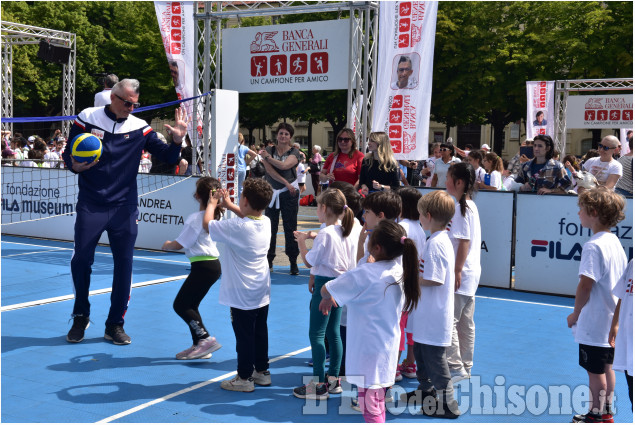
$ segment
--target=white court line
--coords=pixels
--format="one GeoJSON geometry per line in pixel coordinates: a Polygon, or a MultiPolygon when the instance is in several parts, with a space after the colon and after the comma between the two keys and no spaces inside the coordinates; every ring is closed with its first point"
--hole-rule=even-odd
{"type": "MultiPolygon", "coordinates": [[[[181,264],[190,264],[190,261],[181,261],[141,256],[133,256],[133,259],[140,259],[154,261],[167,262],[181,264]]],[[[14,254],[10,254],[0,258],[6,258],[21,255],[38,254],[44,252],[51,252],[59,250],[73,251],[73,248],[55,247],[55,249],[43,251],[36,251],[28,253],[14,254]]],[[[48,246],[32,244],[13,242],[9,242],[3,241],[3,243],[11,244],[24,245],[34,247],[51,248],[51,246],[48,246]]],[[[112,253],[104,252],[100,252],[96,251],[95,254],[100,255],[112,256],[112,253]]]]}
{"type": "Polygon", "coordinates": [[[479,298],[497,300],[504,301],[522,303],[536,305],[555,307],[562,308],[572,309],[575,307],[571,306],[567,306],[559,305],[529,301],[517,300],[500,298],[484,296],[479,296],[477,295],[474,297],[479,298]]]}
{"type": "MultiPolygon", "coordinates": [[[[192,386],[183,389],[132,408],[104,419],[96,422],[97,423],[108,423],[144,409],[175,397],[198,389],[227,378],[234,376],[237,372],[233,371],[209,380],[201,382],[192,386]]],[[[279,356],[269,361],[270,364],[305,352],[312,348],[310,346],[279,356]]]]}
{"type": "MultiPolygon", "coordinates": [[[[74,299],[74,295],[72,293],[71,295],[67,295],[39,300],[16,304],[5,306],[0,309],[1,312],[9,311],[26,308],[74,299]]],[[[187,278],[188,275],[181,275],[172,277],[159,279],[137,283],[132,285],[132,288],[136,288],[153,285],[164,283],[187,278]]],[[[94,290],[89,292],[89,296],[103,294],[112,292],[112,288],[103,288],[105,289],[94,290]]]]}

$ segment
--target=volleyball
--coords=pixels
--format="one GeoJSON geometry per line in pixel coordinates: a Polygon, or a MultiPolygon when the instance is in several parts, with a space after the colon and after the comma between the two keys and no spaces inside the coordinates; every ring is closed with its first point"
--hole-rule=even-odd
{"type": "Polygon", "coordinates": [[[72,157],[79,162],[86,162],[90,163],[99,159],[102,153],[102,144],[100,139],[89,133],[81,133],[74,138],[71,143],[72,149],[72,157]]]}

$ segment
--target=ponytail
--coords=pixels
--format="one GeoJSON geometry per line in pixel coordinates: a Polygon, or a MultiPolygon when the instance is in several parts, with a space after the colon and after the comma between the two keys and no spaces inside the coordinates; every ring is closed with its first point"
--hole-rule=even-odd
{"type": "Polygon", "coordinates": [[[343,216],[342,219],[342,237],[349,237],[353,227],[355,217],[353,212],[346,204],[346,198],[340,189],[330,188],[327,190],[322,192],[316,199],[317,203],[326,206],[328,210],[337,217],[343,216]]]}
{"type": "Polygon", "coordinates": [[[458,200],[460,207],[462,216],[465,217],[468,208],[467,200],[468,196],[471,198],[475,188],[476,175],[473,167],[469,163],[463,162],[451,164],[448,170],[448,173],[454,181],[459,180],[464,182],[464,191],[459,200],[458,200]]]}
{"type": "Polygon", "coordinates": [[[413,240],[406,237],[405,229],[393,221],[389,220],[381,220],[373,231],[369,241],[369,245],[380,245],[383,249],[384,257],[376,260],[392,260],[402,255],[403,275],[401,280],[388,286],[397,285],[403,281],[403,290],[405,297],[405,302],[404,311],[411,312],[416,308],[420,297],[420,289],[418,281],[419,268],[418,267],[418,254],[416,246],[413,240]]]}
{"type": "Polygon", "coordinates": [[[488,170],[488,173],[491,173],[493,171],[497,171],[502,173],[504,170],[503,162],[501,158],[495,153],[491,152],[485,155],[485,159],[486,159],[491,162],[492,166],[492,171],[488,170]]]}
{"type": "Polygon", "coordinates": [[[354,223],[355,217],[353,211],[346,204],[344,207],[344,214],[342,220],[342,237],[348,237],[351,233],[354,223]]]}
{"type": "Polygon", "coordinates": [[[404,239],[403,260],[403,275],[402,279],[405,298],[404,312],[411,313],[416,308],[421,294],[418,279],[419,272],[418,263],[418,254],[415,243],[412,239],[406,238],[404,239]]]}

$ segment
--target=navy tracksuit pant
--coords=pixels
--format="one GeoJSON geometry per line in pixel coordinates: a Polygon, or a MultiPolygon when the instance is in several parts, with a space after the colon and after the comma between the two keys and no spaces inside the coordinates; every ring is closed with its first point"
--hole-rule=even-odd
{"type": "Polygon", "coordinates": [[[73,315],[90,316],[89,287],[96,246],[103,232],[107,231],[114,264],[111,303],[106,325],[123,324],[131,289],[133,252],[138,230],[137,220],[138,212],[136,205],[127,205],[115,207],[93,205],[83,202],[78,202],[76,209],[74,252],[71,261],[71,272],[73,281],[75,296],[73,315]]]}

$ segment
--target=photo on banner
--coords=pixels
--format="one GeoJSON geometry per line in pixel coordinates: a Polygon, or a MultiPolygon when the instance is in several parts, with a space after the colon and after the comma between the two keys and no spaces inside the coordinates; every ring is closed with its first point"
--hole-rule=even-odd
{"type": "Polygon", "coordinates": [[[527,105],[527,116],[526,118],[527,138],[531,139],[540,134],[554,137],[555,109],[555,81],[526,81],[527,105]]]}
{"type": "Polygon", "coordinates": [[[387,133],[396,159],[420,160],[428,157],[429,125],[434,47],[438,3],[430,1],[412,2],[385,1],[380,3],[377,78],[376,100],[373,105],[372,131],[382,131],[387,133]]]}

